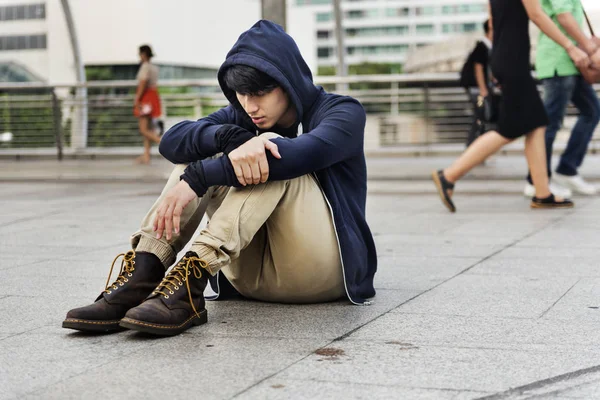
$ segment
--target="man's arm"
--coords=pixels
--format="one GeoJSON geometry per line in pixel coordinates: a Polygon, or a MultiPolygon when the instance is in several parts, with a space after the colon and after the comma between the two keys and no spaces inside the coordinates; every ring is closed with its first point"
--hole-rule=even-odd
{"type": "MultiPolygon", "coordinates": [[[[269,166],[269,180],[280,180],[291,179],[320,170],[360,154],[363,149],[366,117],[364,110],[358,102],[343,102],[329,110],[319,125],[313,130],[293,139],[285,138],[279,138],[271,140],[277,145],[281,158],[277,158],[267,151],[267,159],[269,166]]],[[[190,164],[182,178],[188,182],[198,196],[202,196],[209,187],[217,185],[221,186],[242,186],[237,178],[229,157],[220,157],[216,159],[208,159],[190,164]]]]}
{"type": "Polygon", "coordinates": [[[557,20],[567,33],[571,37],[581,46],[590,57],[594,64],[600,64],[600,46],[591,38],[587,37],[585,33],[581,28],[574,17],[571,12],[565,12],[557,15],[557,20]]]}
{"type": "MultiPolygon", "coordinates": [[[[223,151],[227,144],[219,139],[219,135],[223,133],[224,127],[235,125],[240,125],[241,121],[236,121],[236,114],[232,106],[229,106],[197,121],[184,121],[177,124],[167,131],[160,142],[159,149],[160,153],[167,159],[175,164],[188,163],[211,157],[218,153],[223,151]]],[[[254,134],[244,129],[240,129],[236,136],[243,135],[245,139],[240,142],[242,142],[255,136],[254,134]]],[[[227,135],[230,140],[233,135],[227,135]]]]}
{"type": "Polygon", "coordinates": [[[484,68],[483,64],[477,63],[474,64],[475,77],[479,90],[481,96],[486,97],[489,95],[486,79],[485,80],[484,68]]]}
{"type": "Polygon", "coordinates": [[[575,46],[568,37],[563,34],[550,18],[543,10],[538,0],[521,0],[531,21],[535,23],[540,29],[544,33],[551,39],[566,49],[569,55],[577,66],[584,66],[590,62],[590,61],[585,52],[575,46]]]}

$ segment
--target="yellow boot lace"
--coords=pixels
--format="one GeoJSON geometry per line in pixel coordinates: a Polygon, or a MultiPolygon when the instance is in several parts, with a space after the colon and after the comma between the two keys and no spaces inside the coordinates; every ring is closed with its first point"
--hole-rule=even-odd
{"type": "Polygon", "coordinates": [[[199,280],[202,276],[202,268],[206,269],[208,265],[206,261],[194,256],[190,257],[184,257],[167,275],[152,293],[153,294],[159,294],[163,296],[167,299],[172,295],[183,286],[184,281],[188,291],[189,301],[192,308],[197,316],[200,317],[198,312],[194,305],[189,284],[189,280],[187,277],[193,272],[195,277],[199,280]]]}
{"type": "Polygon", "coordinates": [[[120,287],[124,286],[125,283],[128,282],[128,278],[132,277],[132,274],[135,269],[135,251],[131,250],[131,251],[117,255],[113,261],[106,284],[104,292],[108,294],[112,293],[110,289],[116,290],[120,287]],[[109,285],[115,263],[120,256],[124,257],[121,262],[120,272],[116,280],[113,284],[109,285]]]}

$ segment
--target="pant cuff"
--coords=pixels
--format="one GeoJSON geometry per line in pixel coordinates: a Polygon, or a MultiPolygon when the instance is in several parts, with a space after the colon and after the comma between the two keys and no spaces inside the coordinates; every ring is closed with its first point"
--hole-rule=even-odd
{"type": "Polygon", "coordinates": [[[220,270],[222,266],[220,265],[218,256],[216,251],[212,248],[204,244],[193,244],[190,250],[196,253],[200,259],[204,260],[207,264],[206,270],[213,276],[220,270]]]}
{"type": "Polygon", "coordinates": [[[135,250],[138,251],[152,253],[158,257],[165,267],[165,269],[169,268],[175,261],[176,254],[175,253],[170,245],[145,234],[142,232],[138,243],[135,247],[135,250]]]}

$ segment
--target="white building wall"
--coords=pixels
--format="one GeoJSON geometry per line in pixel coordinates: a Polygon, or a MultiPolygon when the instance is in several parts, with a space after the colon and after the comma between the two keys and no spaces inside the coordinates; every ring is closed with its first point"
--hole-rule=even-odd
{"type": "MultiPolygon", "coordinates": [[[[143,44],[150,44],[156,54],[155,62],[176,65],[217,68],[225,59],[226,54],[242,32],[254,24],[260,17],[260,0],[70,0],[81,49],[84,65],[130,64],[139,62],[138,47],[143,44]]],[[[74,82],[76,77],[71,47],[60,0],[0,0],[0,6],[36,3],[46,3],[46,20],[0,21],[0,35],[10,35],[47,33],[47,50],[0,51],[0,61],[12,61],[23,65],[49,83],[74,82]]]]}
{"type": "MultiPolygon", "coordinates": [[[[452,33],[443,32],[443,25],[447,23],[453,24],[474,23],[479,27],[487,17],[487,11],[464,14],[442,14],[443,6],[453,6],[469,4],[486,5],[487,0],[356,0],[352,1],[342,0],[341,9],[344,14],[349,11],[375,10],[379,13],[376,17],[350,18],[344,17],[341,22],[344,28],[390,27],[404,25],[408,26],[408,32],[403,35],[358,36],[345,38],[345,48],[359,46],[408,45],[409,49],[405,52],[394,52],[374,54],[347,54],[346,59],[347,64],[356,64],[366,62],[403,63],[409,51],[416,49],[418,44],[429,44],[446,40],[452,33]],[[408,8],[408,15],[391,17],[386,14],[386,8],[408,8]],[[434,25],[434,32],[429,34],[418,34],[416,25],[429,24],[434,25]],[[433,15],[417,15],[416,9],[420,7],[433,7],[435,11],[433,15]]],[[[336,65],[337,61],[335,50],[336,43],[334,34],[324,39],[317,39],[316,35],[318,30],[334,32],[334,20],[316,22],[317,13],[333,12],[333,4],[304,4],[298,5],[298,0],[288,0],[288,22],[292,36],[296,37],[310,35],[312,40],[305,40],[305,53],[311,52],[310,66],[313,71],[317,70],[319,66],[331,66],[336,65]],[[300,18],[311,20],[314,27],[310,33],[296,28],[302,24],[297,22],[300,18]],[[328,58],[318,58],[316,54],[319,47],[330,47],[334,49],[333,53],[328,58]],[[312,49],[308,49],[308,43],[312,45],[312,49]]]]}

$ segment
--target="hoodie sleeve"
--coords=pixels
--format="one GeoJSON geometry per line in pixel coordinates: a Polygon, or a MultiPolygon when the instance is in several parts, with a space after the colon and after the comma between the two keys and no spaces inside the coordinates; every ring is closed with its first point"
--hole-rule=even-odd
{"type": "MultiPolygon", "coordinates": [[[[282,159],[276,159],[267,150],[267,155],[269,166],[269,180],[282,180],[294,178],[326,168],[360,154],[363,150],[364,130],[366,119],[365,112],[361,105],[355,102],[343,102],[327,111],[319,124],[311,131],[292,139],[286,138],[277,138],[272,141],[277,144],[282,159]]],[[[196,170],[201,171],[208,187],[217,185],[232,186],[240,186],[235,175],[232,165],[228,157],[221,157],[216,159],[207,159],[193,164],[186,170],[186,174],[194,174],[196,170]]]]}
{"type": "Polygon", "coordinates": [[[232,106],[230,105],[204,118],[197,121],[184,121],[177,124],[168,130],[161,140],[159,147],[159,151],[166,159],[175,164],[188,163],[211,157],[220,152],[216,138],[217,131],[223,124],[235,124],[236,120],[235,113],[232,106]]]}

